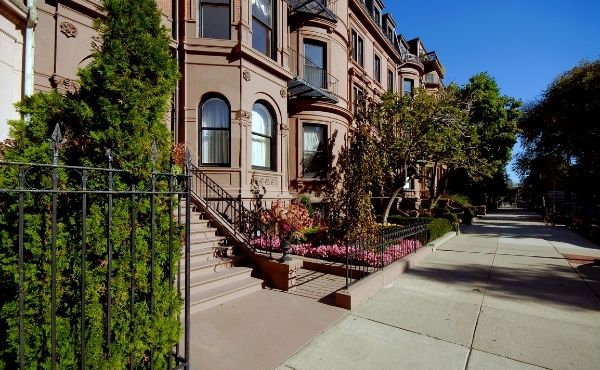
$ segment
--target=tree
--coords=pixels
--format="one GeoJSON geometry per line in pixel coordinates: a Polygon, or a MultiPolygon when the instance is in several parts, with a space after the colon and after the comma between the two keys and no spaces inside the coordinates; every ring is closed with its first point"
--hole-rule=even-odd
{"type": "Polygon", "coordinates": [[[383,222],[386,222],[393,203],[409,179],[421,177],[427,163],[435,168],[441,165],[461,165],[468,159],[465,157],[467,146],[471,140],[467,117],[467,111],[455,86],[451,86],[435,94],[430,94],[423,89],[417,89],[414,95],[402,95],[387,94],[382,97],[382,102],[376,110],[375,124],[379,129],[381,137],[384,169],[388,188],[391,194],[383,216],[383,222]]]}
{"type": "MultiPolygon", "coordinates": [[[[114,187],[124,189],[134,184],[148,187],[151,170],[169,172],[171,141],[164,119],[178,76],[177,65],[171,55],[169,34],[161,24],[161,17],[154,0],[104,0],[102,6],[105,17],[95,23],[99,36],[93,48],[93,61],[80,72],[80,90],[62,97],[55,92],[36,94],[19,104],[19,110],[30,119],[12,122],[11,146],[3,149],[4,159],[12,161],[49,163],[51,152],[48,139],[59,122],[65,135],[59,162],[75,165],[107,167],[106,149],[113,151],[114,166],[134,174],[131,178],[115,176],[114,187]],[[150,154],[153,141],[157,144],[157,162],[152,162],[150,154]]],[[[167,199],[158,199],[156,206],[155,256],[150,252],[150,200],[146,198],[137,200],[135,260],[130,257],[130,206],[126,199],[114,199],[112,224],[107,225],[106,208],[101,199],[90,199],[87,220],[88,260],[86,282],[86,365],[92,368],[125,368],[133,353],[133,367],[142,367],[152,358],[157,369],[166,367],[165,359],[179,339],[179,295],[166,274],[168,270],[176,271],[180,247],[178,237],[170,244],[168,236],[169,218],[167,199]],[[106,227],[111,226],[113,250],[112,318],[111,322],[112,342],[110,348],[104,349],[106,285],[106,227]],[[134,318],[130,316],[130,294],[127,288],[134,281],[136,298],[134,318]],[[156,263],[155,276],[150,276],[150,262],[153,257],[156,263]],[[154,277],[154,287],[147,283],[154,277]]],[[[25,200],[27,235],[24,248],[27,254],[26,275],[26,363],[29,368],[49,367],[49,270],[48,266],[49,196],[28,195],[25,200]]],[[[57,280],[63,283],[58,291],[57,327],[59,367],[78,368],[79,336],[72,334],[81,328],[78,290],[79,252],[72,247],[81,237],[74,205],[67,200],[60,205],[56,238],[57,256],[57,280]]],[[[16,290],[16,208],[13,195],[0,197],[0,261],[0,278],[7,284],[0,297],[0,326],[7,331],[7,340],[0,344],[0,367],[16,368],[18,341],[16,290]]],[[[78,184],[77,173],[64,171],[60,173],[59,186],[78,184]]],[[[14,181],[17,174],[4,167],[0,172],[0,189],[14,181]]]]}
{"type": "Polygon", "coordinates": [[[484,202],[486,198],[490,201],[506,194],[505,177],[505,168],[511,157],[511,152],[516,140],[517,130],[517,121],[521,114],[521,102],[509,96],[501,95],[500,90],[495,80],[486,72],[473,75],[461,90],[462,100],[469,103],[469,121],[477,139],[468,155],[471,159],[473,165],[465,168],[458,168],[448,173],[448,177],[456,179],[463,185],[459,188],[454,184],[454,189],[460,189],[461,193],[469,194],[473,200],[484,202]],[[466,170],[471,169],[470,173],[466,170]]]}
{"type": "MultiPolygon", "coordinates": [[[[323,202],[325,219],[330,231],[330,237],[340,241],[355,241],[368,239],[376,235],[377,225],[373,207],[371,203],[372,189],[380,184],[382,173],[379,156],[380,144],[376,130],[366,121],[371,115],[372,104],[368,104],[366,97],[360,96],[357,103],[357,125],[349,130],[347,142],[342,149],[336,164],[331,153],[326,188],[326,196],[323,202]]],[[[333,142],[337,136],[337,131],[333,137],[333,142]]],[[[328,147],[333,148],[332,142],[328,147]]]]}
{"type": "Polygon", "coordinates": [[[582,62],[577,66],[557,77],[546,89],[539,100],[525,107],[523,116],[519,123],[524,151],[518,158],[517,167],[521,175],[525,177],[525,185],[540,194],[553,189],[558,181],[562,190],[570,190],[582,198],[589,199],[598,199],[597,185],[600,180],[600,125],[597,118],[600,114],[600,60],[582,62]]]}

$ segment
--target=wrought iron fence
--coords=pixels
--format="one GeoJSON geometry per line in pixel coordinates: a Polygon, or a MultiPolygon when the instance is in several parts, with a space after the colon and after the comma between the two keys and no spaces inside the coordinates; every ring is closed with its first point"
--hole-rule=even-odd
{"type": "MultiPolygon", "coordinates": [[[[190,260],[190,176],[154,172],[143,178],[112,167],[113,152],[107,151],[108,168],[95,168],[63,165],[58,163],[59,134],[54,141],[54,159],[52,164],[0,162],[0,250],[5,278],[9,276],[0,295],[0,306],[5,313],[15,301],[14,317],[4,317],[8,337],[15,338],[14,350],[8,368],[30,369],[32,352],[44,353],[43,360],[52,368],[78,367],[84,369],[91,366],[87,353],[92,327],[104,326],[101,345],[104,358],[110,358],[116,328],[124,323],[123,317],[114,317],[115,302],[123,303],[124,294],[129,304],[126,334],[133,342],[144,328],[135,327],[140,315],[166,314],[159,297],[184,296],[183,351],[178,344],[162,358],[169,368],[188,368],[190,329],[190,291],[189,282],[190,260]],[[77,327],[67,328],[73,335],[72,363],[65,365],[67,355],[56,347],[64,345],[65,336],[57,338],[58,326],[70,322],[64,317],[79,312],[77,327]],[[36,286],[48,296],[48,319],[34,316],[26,307],[42,297],[32,296],[36,286]],[[95,301],[90,301],[91,278],[98,279],[99,274],[104,276],[98,284],[103,286],[95,301]],[[40,342],[35,349],[31,333],[36,330],[49,330],[42,336],[48,343],[40,342]],[[101,308],[102,325],[92,321],[90,311],[101,308]],[[119,271],[126,271],[130,281],[115,280],[119,271]],[[146,261],[150,264],[138,269],[136,261],[146,261]],[[165,288],[164,281],[168,281],[168,294],[156,290],[165,288]],[[42,219],[42,228],[32,221],[42,219]],[[66,303],[66,296],[71,297],[70,303],[66,303]],[[6,324],[12,320],[14,327],[6,324]]],[[[140,364],[152,368],[156,357],[151,349],[143,353],[131,353],[125,361],[131,369],[140,364]]],[[[181,312],[179,305],[168,308],[170,317],[180,317],[181,312]]]]}
{"type": "Polygon", "coordinates": [[[405,256],[415,252],[427,242],[427,222],[418,222],[406,226],[388,227],[382,228],[378,235],[351,243],[346,243],[346,259],[345,263],[346,273],[346,289],[355,282],[374,272],[378,271],[405,256]]]}

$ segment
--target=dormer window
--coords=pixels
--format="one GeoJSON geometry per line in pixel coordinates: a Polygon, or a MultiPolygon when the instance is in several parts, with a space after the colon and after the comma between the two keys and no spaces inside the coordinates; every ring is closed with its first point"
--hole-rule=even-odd
{"type": "Polygon", "coordinates": [[[381,20],[382,22],[381,15],[381,10],[376,7],[374,7],[374,9],[373,16],[376,24],[381,27],[381,20]]]}

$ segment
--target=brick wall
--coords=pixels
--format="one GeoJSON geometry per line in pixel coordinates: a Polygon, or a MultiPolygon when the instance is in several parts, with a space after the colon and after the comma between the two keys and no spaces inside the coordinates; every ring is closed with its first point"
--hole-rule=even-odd
{"type": "Polygon", "coordinates": [[[157,3],[158,7],[163,14],[169,17],[172,17],[172,0],[157,0],[157,3]]]}

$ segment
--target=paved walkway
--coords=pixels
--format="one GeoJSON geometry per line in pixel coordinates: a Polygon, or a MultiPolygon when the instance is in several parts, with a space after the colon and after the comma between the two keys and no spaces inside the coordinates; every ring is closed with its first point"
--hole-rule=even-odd
{"type": "MultiPolygon", "coordinates": [[[[600,267],[593,264],[594,257],[600,258],[600,248],[563,228],[547,227],[527,213],[513,210],[504,210],[484,217],[475,225],[464,229],[462,235],[453,239],[425,259],[413,270],[403,275],[335,324],[282,364],[279,369],[533,369],[539,368],[564,369],[600,369],[600,267]]],[[[298,321],[310,320],[311,314],[305,317],[297,316],[298,321]]],[[[291,325],[288,336],[295,335],[291,325]]]]}

